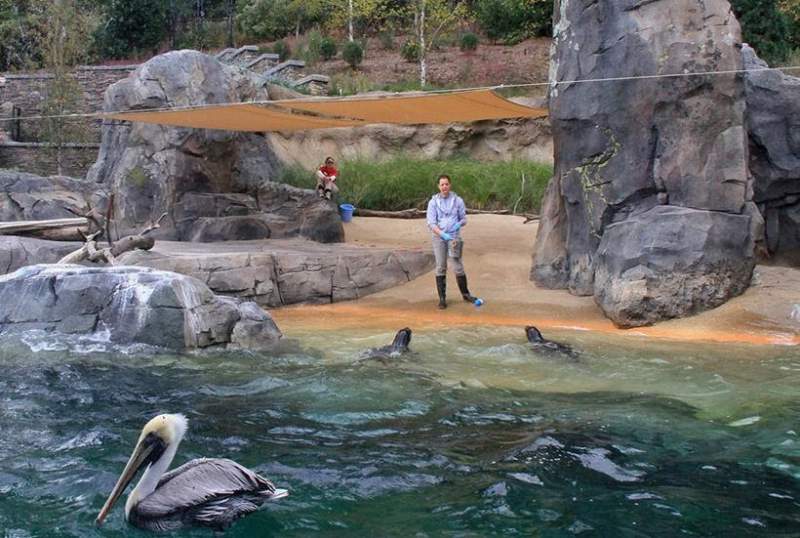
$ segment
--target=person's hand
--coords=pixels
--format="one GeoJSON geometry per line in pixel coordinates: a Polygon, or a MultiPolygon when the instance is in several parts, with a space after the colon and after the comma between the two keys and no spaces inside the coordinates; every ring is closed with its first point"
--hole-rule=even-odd
{"type": "Polygon", "coordinates": [[[441,239],[445,240],[443,241],[448,241],[452,240],[453,237],[448,233],[444,231],[441,231],[439,235],[441,239]]]}
{"type": "Polygon", "coordinates": [[[456,223],[452,228],[450,231],[450,233],[455,233],[459,231],[461,227],[461,223],[456,223]]]}

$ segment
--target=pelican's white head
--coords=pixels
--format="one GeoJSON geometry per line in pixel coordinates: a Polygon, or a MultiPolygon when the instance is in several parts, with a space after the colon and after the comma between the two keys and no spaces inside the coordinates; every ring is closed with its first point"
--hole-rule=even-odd
{"type": "Polygon", "coordinates": [[[146,439],[149,434],[160,439],[167,445],[179,444],[188,429],[188,420],[183,414],[161,414],[149,420],[142,430],[137,445],[142,443],[146,439]]]}
{"type": "Polygon", "coordinates": [[[96,524],[101,525],[113,506],[140,469],[145,469],[144,475],[129,497],[126,503],[126,518],[130,511],[131,507],[154,490],[161,475],[165,472],[172,460],[179,444],[183,438],[188,428],[188,421],[184,415],[178,414],[161,414],[151,419],[143,428],[133,452],[115,486],[96,519],[96,524]]]}

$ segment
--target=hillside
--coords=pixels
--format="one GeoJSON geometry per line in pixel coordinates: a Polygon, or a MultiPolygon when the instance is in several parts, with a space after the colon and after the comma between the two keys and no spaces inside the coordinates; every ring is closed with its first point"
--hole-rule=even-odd
{"type": "MultiPolygon", "coordinates": [[[[547,82],[549,64],[550,38],[534,38],[512,46],[498,45],[481,42],[476,51],[463,53],[457,45],[442,46],[428,54],[428,80],[430,86],[441,88],[469,87],[540,82],[547,82]]],[[[307,67],[307,71],[331,76],[335,85],[343,80],[358,86],[361,91],[368,89],[383,89],[399,91],[417,89],[418,73],[418,64],[405,61],[399,51],[405,38],[395,36],[393,48],[387,49],[375,38],[368,39],[364,60],[357,70],[352,70],[341,58],[341,51],[334,60],[320,61],[307,67]]],[[[292,57],[301,58],[305,42],[302,38],[287,41],[293,52],[292,57]]],[[[544,95],[546,87],[542,86],[523,93],[540,96],[544,95]]],[[[263,48],[271,48],[266,43],[263,48]]]]}

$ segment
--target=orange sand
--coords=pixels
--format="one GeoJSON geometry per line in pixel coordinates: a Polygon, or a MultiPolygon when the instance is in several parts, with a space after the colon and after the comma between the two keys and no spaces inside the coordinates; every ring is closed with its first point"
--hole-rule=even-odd
{"type": "MultiPolygon", "coordinates": [[[[469,216],[469,223],[463,232],[465,243],[465,265],[472,293],[487,301],[483,307],[477,308],[460,300],[454,276],[448,275],[449,309],[438,311],[433,274],[425,275],[409,283],[354,301],[325,305],[300,305],[271,311],[279,326],[288,334],[301,329],[395,329],[406,326],[421,330],[458,326],[521,326],[532,324],[542,329],[564,329],[585,330],[639,338],[645,337],[683,341],[702,341],[775,345],[800,345],[800,319],[791,319],[793,309],[800,308],[800,270],[759,265],[755,285],[742,295],[716,309],[688,318],[659,323],[655,326],[625,330],[618,329],[603,316],[591,297],[575,297],[565,291],[540,289],[528,280],[537,223],[524,224],[521,217],[490,215],[469,216]]],[[[362,245],[429,249],[429,236],[423,220],[356,218],[345,226],[348,243],[362,245]]]]}

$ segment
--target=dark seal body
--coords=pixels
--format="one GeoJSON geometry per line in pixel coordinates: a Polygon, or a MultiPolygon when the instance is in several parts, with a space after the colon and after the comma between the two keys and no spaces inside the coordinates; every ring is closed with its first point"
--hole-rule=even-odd
{"type": "Polygon", "coordinates": [[[406,327],[398,331],[395,336],[392,344],[378,348],[373,348],[364,352],[359,359],[363,360],[371,359],[386,360],[396,358],[409,351],[409,345],[411,340],[412,332],[410,328],[406,327]]]}
{"type": "Polygon", "coordinates": [[[536,352],[553,356],[557,354],[568,357],[573,360],[577,360],[579,356],[570,346],[545,339],[540,332],[535,326],[527,326],[525,329],[527,338],[533,350],[536,352]]]}

